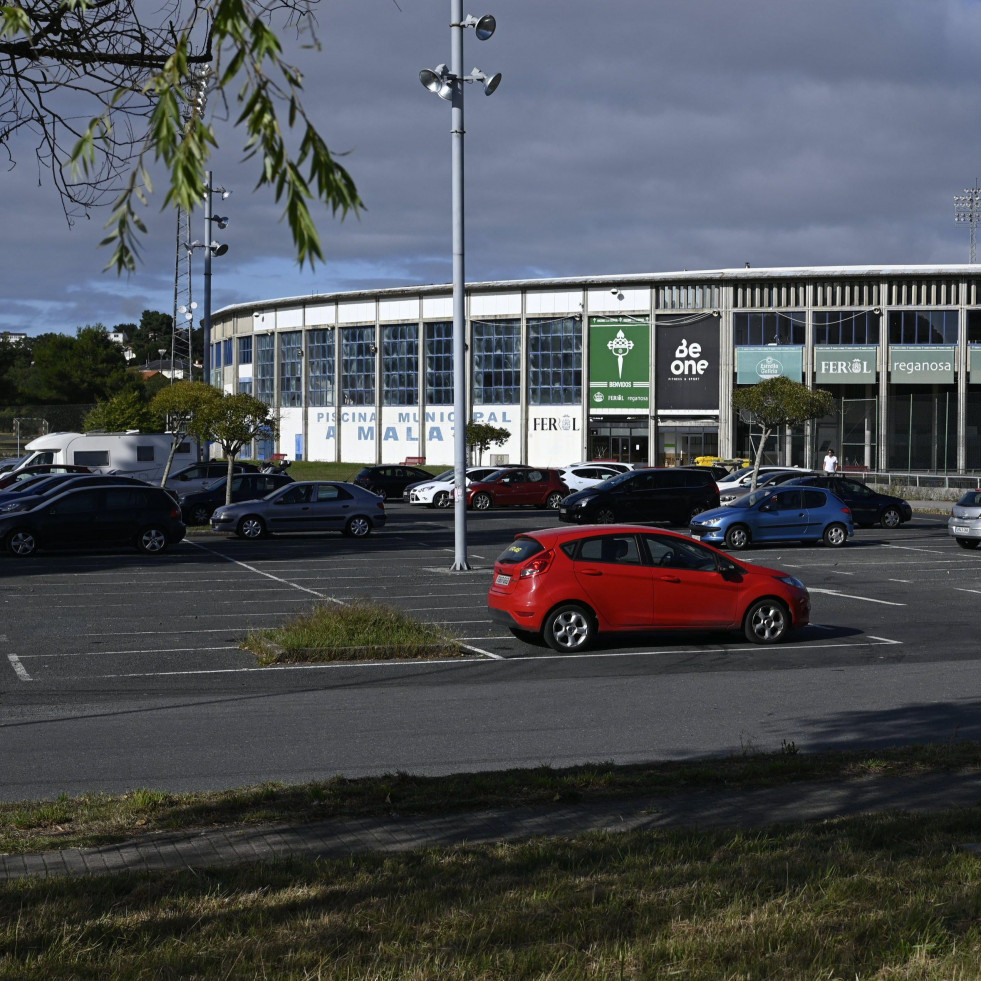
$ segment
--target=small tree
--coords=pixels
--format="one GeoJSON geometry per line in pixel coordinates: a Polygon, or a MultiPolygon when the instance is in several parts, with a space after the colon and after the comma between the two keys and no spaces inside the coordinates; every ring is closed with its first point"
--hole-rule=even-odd
{"type": "Polygon", "coordinates": [[[149,405],[141,392],[135,389],[123,392],[105,401],[98,403],[85,417],[83,423],[83,431],[104,430],[108,432],[122,432],[133,429],[149,432],[157,431],[161,427],[162,421],[160,417],[149,405]]]}
{"type": "Polygon", "coordinates": [[[270,406],[254,396],[243,393],[224,395],[219,393],[219,397],[207,405],[200,414],[201,423],[210,438],[221,446],[227,461],[226,504],[231,504],[232,482],[235,460],[241,449],[257,438],[274,438],[279,430],[276,421],[272,418],[270,406]]]}
{"type": "Polygon", "coordinates": [[[155,395],[150,404],[151,409],[166,420],[166,424],[173,437],[171,448],[161,481],[162,487],[169,477],[174,456],[178,447],[185,438],[192,435],[202,443],[209,438],[207,429],[208,417],[207,408],[222,399],[222,393],[204,382],[180,381],[163,389],[155,395]]]}
{"type": "Polygon", "coordinates": [[[763,431],[755,458],[751,486],[755,490],[760,466],[767,441],[779,428],[800,426],[810,420],[833,414],[836,407],[833,397],[827,391],[815,391],[802,384],[781,375],[738,390],[734,393],[732,403],[735,410],[750,412],[763,431]]]}
{"type": "Polygon", "coordinates": [[[477,450],[477,463],[482,463],[482,454],[493,445],[502,446],[512,436],[509,430],[484,423],[477,423],[471,420],[466,426],[466,442],[471,451],[477,450]]]}

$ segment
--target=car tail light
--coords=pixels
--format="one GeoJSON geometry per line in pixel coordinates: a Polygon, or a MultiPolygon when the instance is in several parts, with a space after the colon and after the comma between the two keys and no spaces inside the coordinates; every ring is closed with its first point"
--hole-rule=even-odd
{"type": "Polygon", "coordinates": [[[851,512],[850,508],[846,506],[841,508],[842,513],[843,513],[850,516],[852,512],[851,512]]]}
{"type": "Polygon", "coordinates": [[[385,507],[384,501],[383,500],[379,500],[376,505],[379,510],[384,511],[385,507]]]}
{"type": "Polygon", "coordinates": [[[520,579],[531,577],[545,573],[551,565],[554,553],[550,550],[539,554],[530,560],[522,569],[519,575],[520,579]]]}
{"type": "Polygon", "coordinates": [[[171,507],[169,518],[176,520],[180,520],[182,516],[181,512],[178,506],[175,505],[171,507]]]}

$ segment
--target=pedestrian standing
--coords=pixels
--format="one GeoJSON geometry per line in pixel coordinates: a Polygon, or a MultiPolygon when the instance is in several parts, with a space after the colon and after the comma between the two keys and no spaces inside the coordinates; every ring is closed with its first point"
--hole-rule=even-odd
{"type": "Polygon", "coordinates": [[[825,457],[823,467],[825,473],[829,474],[833,474],[837,473],[839,468],[838,461],[833,449],[829,448],[825,457]]]}

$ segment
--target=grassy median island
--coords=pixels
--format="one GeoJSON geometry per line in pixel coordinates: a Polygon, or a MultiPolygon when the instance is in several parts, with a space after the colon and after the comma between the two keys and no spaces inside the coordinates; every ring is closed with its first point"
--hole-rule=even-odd
{"type": "Polygon", "coordinates": [[[422,622],[400,609],[364,601],[347,604],[321,604],[279,627],[250,632],[242,646],[256,655],[260,665],[267,666],[277,664],[406,659],[441,659],[451,657],[472,656],[451,633],[440,625],[422,622]]]}

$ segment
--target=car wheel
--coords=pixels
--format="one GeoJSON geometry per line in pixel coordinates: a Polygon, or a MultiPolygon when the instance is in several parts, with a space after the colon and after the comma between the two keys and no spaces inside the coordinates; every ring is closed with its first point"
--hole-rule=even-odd
{"type": "Polygon", "coordinates": [[[383,488],[370,488],[370,490],[384,501],[386,501],[388,497],[387,491],[383,488]]]}
{"type": "Polygon", "coordinates": [[[577,604],[566,603],[553,610],[546,620],[543,630],[543,636],[549,647],[560,653],[569,653],[584,650],[597,634],[595,620],[591,611],[577,604]]]}
{"type": "Polygon", "coordinates": [[[738,524],[730,527],[727,531],[725,537],[725,542],[728,548],[735,551],[743,550],[747,548],[751,541],[751,537],[748,528],[742,524],[738,524]]]}
{"type": "Polygon", "coordinates": [[[545,504],[545,508],[553,510],[558,509],[564,496],[558,492],[553,492],[548,495],[545,504]]]}
{"type": "Polygon", "coordinates": [[[491,506],[492,502],[490,496],[485,493],[477,493],[472,500],[472,508],[479,511],[488,510],[491,506]]]}
{"type": "Polygon", "coordinates": [[[595,521],[600,524],[610,524],[616,522],[616,516],[612,508],[606,507],[602,507],[596,512],[595,521]]]}
{"type": "Polygon", "coordinates": [[[433,505],[439,509],[444,509],[449,507],[452,502],[450,494],[445,491],[440,491],[434,496],[433,505]]]}
{"type": "Polygon", "coordinates": [[[36,552],[38,547],[37,540],[34,534],[28,530],[22,528],[20,529],[14,529],[7,537],[6,544],[9,551],[19,557],[27,557],[32,555],[36,552]]]}
{"type": "Polygon", "coordinates": [[[843,524],[835,523],[828,526],[825,530],[823,536],[824,544],[830,547],[842,547],[847,541],[847,529],[843,524]]]}
{"type": "Polygon", "coordinates": [[[252,540],[260,538],[266,533],[266,528],[262,519],[255,515],[248,515],[240,519],[236,529],[236,533],[239,537],[252,540]]]}
{"type": "Polygon", "coordinates": [[[981,540],[977,539],[956,538],[957,544],[962,548],[971,550],[976,549],[981,545],[981,540]]]}
{"type": "Polygon", "coordinates": [[[752,642],[762,644],[778,643],[785,638],[790,628],[790,618],[787,608],[779,601],[772,599],[761,599],[752,604],[746,614],[743,627],[746,638],[752,642]]]}
{"type": "Polygon", "coordinates": [[[152,526],[148,526],[141,531],[136,540],[136,546],[139,551],[145,554],[159,554],[165,551],[168,545],[166,533],[162,529],[152,526]]]}
{"type": "Polygon", "coordinates": [[[203,525],[208,524],[213,510],[203,505],[196,505],[191,509],[190,518],[191,525],[203,525]]]}
{"type": "Polygon", "coordinates": [[[882,528],[887,529],[893,529],[899,527],[902,522],[901,516],[898,510],[894,507],[888,507],[881,514],[879,522],[882,528]]]}
{"type": "Polygon", "coordinates": [[[359,538],[366,537],[370,532],[372,527],[371,522],[368,518],[362,515],[355,515],[348,519],[345,525],[343,533],[348,537],[359,538]]]}

